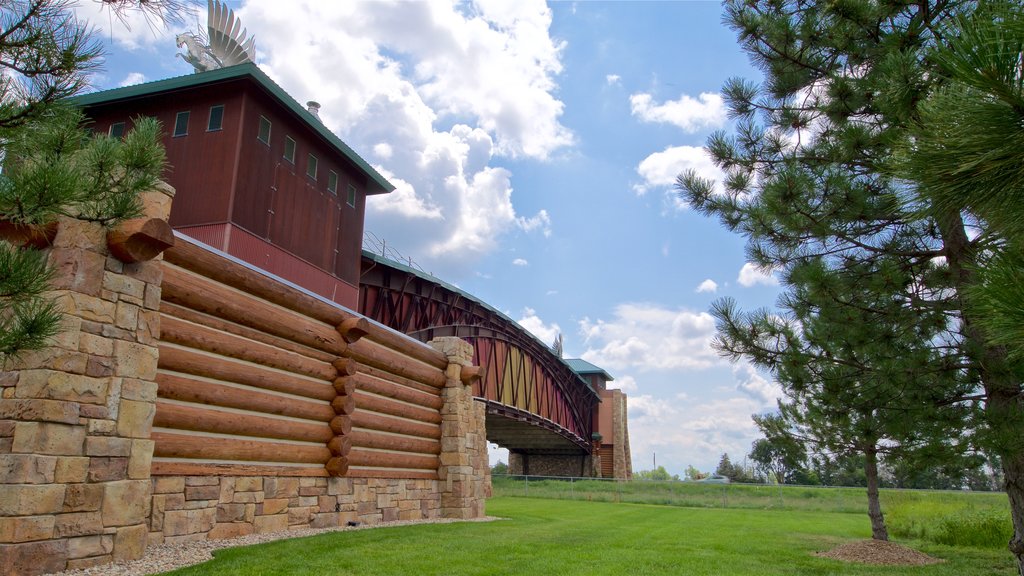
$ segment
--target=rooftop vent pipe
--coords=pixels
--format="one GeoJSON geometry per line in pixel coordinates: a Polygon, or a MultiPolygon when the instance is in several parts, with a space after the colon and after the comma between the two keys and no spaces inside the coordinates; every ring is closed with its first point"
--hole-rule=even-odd
{"type": "Polygon", "coordinates": [[[314,101],[307,101],[307,108],[308,112],[312,114],[316,118],[320,121],[319,112],[321,106],[318,102],[314,101]]]}

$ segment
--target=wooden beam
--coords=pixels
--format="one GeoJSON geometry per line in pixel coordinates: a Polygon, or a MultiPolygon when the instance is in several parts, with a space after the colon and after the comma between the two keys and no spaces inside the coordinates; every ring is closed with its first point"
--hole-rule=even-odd
{"type": "Polygon", "coordinates": [[[337,355],[314,348],[258,330],[175,304],[163,300],[160,305],[160,312],[165,315],[210,327],[211,328],[260,342],[321,361],[330,363],[336,359],[337,355]]]}
{"type": "Polygon", "coordinates": [[[344,376],[335,379],[333,385],[337,394],[341,396],[349,396],[353,394],[356,386],[356,379],[351,376],[344,376]]]}
{"type": "Polygon", "coordinates": [[[359,409],[396,416],[416,421],[437,424],[441,424],[441,413],[436,409],[415,406],[357,390],[354,395],[355,399],[355,404],[359,409]]]}
{"type": "Polygon", "coordinates": [[[354,359],[343,357],[332,359],[332,365],[337,370],[337,377],[352,376],[358,373],[358,364],[354,359]]]}
{"type": "Polygon", "coordinates": [[[427,470],[436,470],[439,466],[439,458],[435,456],[420,455],[414,454],[393,452],[377,452],[354,447],[348,456],[350,466],[362,466],[388,468],[397,468],[427,470]]]}
{"type": "Polygon", "coordinates": [[[337,355],[342,355],[347,346],[333,325],[328,325],[302,314],[224,285],[176,266],[165,263],[162,290],[163,300],[202,312],[337,355]]]}
{"type": "Polygon", "coordinates": [[[369,392],[438,410],[443,406],[443,401],[439,395],[439,390],[431,388],[431,392],[426,392],[366,374],[359,374],[354,377],[354,385],[358,390],[369,392]]]}
{"type": "Polygon", "coordinates": [[[356,410],[350,417],[352,425],[355,427],[409,435],[426,438],[440,439],[441,435],[440,425],[415,422],[393,417],[360,410],[356,410]]]}
{"type": "Polygon", "coordinates": [[[398,450],[405,452],[409,452],[432,455],[439,455],[441,451],[440,441],[380,433],[368,430],[353,430],[349,437],[352,445],[365,448],[372,448],[398,450]]]}
{"type": "Polygon", "coordinates": [[[351,318],[345,319],[342,323],[337,326],[337,330],[342,336],[345,342],[349,344],[356,342],[367,334],[370,329],[370,324],[366,318],[361,317],[357,318],[351,318]]]}
{"type": "Polygon", "coordinates": [[[266,393],[255,389],[241,389],[230,386],[159,371],[156,377],[159,397],[168,399],[247,410],[255,412],[288,416],[327,423],[336,415],[328,403],[323,401],[312,401],[266,393]]]}
{"type": "Polygon", "coordinates": [[[330,458],[324,467],[325,472],[330,476],[335,477],[342,477],[347,476],[349,466],[347,457],[343,456],[336,456],[331,458],[330,458]]]}
{"type": "Polygon", "coordinates": [[[325,443],[334,437],[334,433],[326,423],[303,422],[263,416],[256,413],[225,412],[201,407],[157,401],[153,422],[153,426],[183,430],[290,440],[325,443]]]}
{"type": "Polygon", "coordinates": [[[363,375],[390,382],[415,390],[439,397],[441,393],[441,388],[423,383],[394,374],[388,371],[364,364],[359,366],[359,373],[355,376],[358,378],[357,383],[357,387],[363,383],[363,375]]]}
{"type": "Polygon", "coordinates": [[[287,476],[310,477],[326,477],[329,473],[321,466],[286,466],[256,465],[174,461],[172,462],[154,460],[151,469],[151,474],[155,476],[287,476]]]}
{"type": "Polygon", "coordinates": [[[464,385],[472,385],[478,382],[481,378],[481,368],[478,366],[463,366],[461,370],[461,380],[464,385]]]}
{"type": "Polygon", "coordinates": [[[351,450],[353,445],[353,441],[351,437],[347,436],[334,436],[327,444],[328,448],[334,456],[347,456],[351,450]]]}
{"type": "Polygon", "coordinates": [[[318,379],[333,381],[338,373],[331,364],[323,362],[266,344],[250,340],[198,324],[187,322],[171,316],[161,315],[161,340],[236,359],[242,360],[288,372],[296,373],[318,379]]]}
{"type": "Polygon", "coordinates": [[[165,220],[157,218],[136,218],[121,222],[114,228],[108,231],[106,236],[109,251],[114,257],[126,263],[133,263],[151,260],[175,244],[175,238],[171,227],[165,220]]]}
{"type": "Polygon", "coordinates": [[[382,344],[371,340],[364,339],[349,346],[347,355],[361,363],[387,371],[397,375],[439,388],[444,388],[446,377],[444,370],[428,364],[407,355],[402,350],[395,348],[389,348],[382,344]]]}
{"type": "Polygon", "coordinates": [[[339,415],[330,420],[329,425],[334,433],[337,435],[346,435],[351,433],[353,424],[350,416],[346,415],[339,415]]]}
{"type": "Polygon", "coordinates": [[[341,396],[339,395],[332,401],[331,406],[338,415],[351,415],[355,410],[357,405],[354,397],[350,395],[348,396],[341,396]]]}
{"type": "Polygon", "coordinates": [[[209,436],[180,434],[155,430],[150,437],[155,442],[154,457],[246,461],[302,463],[324,465],[332,455],[326,445],[305,445],[249,439],[222,438],[209,436]]]}
{"type": "Polygon", "coordinates": [[[331,384],[301,377],[296,375],[269,369],[261,366],[160,342],[158,366],[168,370],[228,381],[330,402],[337,395],[331,384]]]}

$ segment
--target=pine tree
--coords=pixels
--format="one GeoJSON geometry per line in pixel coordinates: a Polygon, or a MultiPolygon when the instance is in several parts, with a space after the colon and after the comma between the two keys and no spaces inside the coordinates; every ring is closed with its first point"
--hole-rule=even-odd
{"type": "MultiPolygon", "coordinates": [[[[46,295],[50,277],[44,254],[25,239],[44,237],[42,231],[59,216],[75,217],[111,225],[140,212],[139,193],[155,185],[165,166],[156,120],[140,119],[124,141],[101,136],[91,139],[82,125],[82,116],[64,101],[86,87],[88,75],[97,66],[101,53],[87,25],[75,18],[68,2],[60,0],[6,1],[0,8],[0,67],[0,140],[3,144],[3,170],[0,174],[0,306],[0,364],[21,350],[39,348],[59,330],[60,315],[46,295]]],[[[115,9],[144,8],[160,15],[168,0],[104,0],[115,9]]]]}
{"type": "MultiPolygon", "coordinates": [[[[961,211],[917,193],[917,181],[892,178],[889,163],[921,118],[922,104],[949,77],[933,57],[957,32],[957,19],[989,4],[963,1],[876,3],[842,0],[827,2],[732,1],[726,2],[726,19],[766,79],[761,86],[742,80],[729,81],[723,91],[736,123],[735,134],[716,133],[708,140],[708,151],[727,175],[721,189],[691,172],[680,175],[679,186],[690,205],[748,238],[748,259],[780,274],[787,289],[778,313],[742,314],[731,303],[718,304],[721,350],[743,357],[778,351],[772,362],[782,385],[794,390],[786,370],[799,377],[801,364],[817,364],[813,378],[828,374],[858,383],[859,389],[938,390],[912,394],[922,400],[936,393],[935,407],[957,406],[968,411],[974,401],[985,401],[987,430],[1000,430],[1020,416],[1021,407],[1009,400],[1021,393],[1019,372],[1001,347],[991,345],[977,323],[976,312],[963,298],[981,282],[975,270],[987,262],[986,235],[969,232],[969,227],[985,224],[964,219],[961,211]],[[982,387],[981,394],[964,394],[973,387],[982,387]]],[[[1024,569],[1024,441],[999,451],[1015,520],[1015,536],[1010,548],[1024,569]]],[[[983,428],[954,425],[943,431],[947,438],[983,428]]],[[[925,417],[926,401],[913,401],[925,417]]]]}

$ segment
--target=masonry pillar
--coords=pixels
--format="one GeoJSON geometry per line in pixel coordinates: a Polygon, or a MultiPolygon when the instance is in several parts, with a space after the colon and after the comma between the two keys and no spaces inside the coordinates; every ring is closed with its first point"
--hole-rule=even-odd
{"type": "Polygon", "coordinates": [[[0,371],[0,576],[31,575],[142,557],[146,544],[153,442],[149,439],[155,410],[161,267],[154,258],[174,240],[166,221],[174,191],[167,187],[144,195],[146,218],[125,222],[114,230],[73,218],[60,218],[48,252],[49,264],[56,274],[52,293],[64,317],[61,331],[49,347],[21,355],[0,371]]]}
{"type": "Polygon", "coordinates": [[[446,337],[432,340],[429,344],[448,357],[447,380],[442,393],[441,453],[438,473],[441,493],[441,517],[463,519],[484,517],[488,473],[488,462],[485,423],[486,415],[484,405],[473,400],[471,384],[475,375],[471,362],[473,350],[470,344],[458,338],[446,337]]]}

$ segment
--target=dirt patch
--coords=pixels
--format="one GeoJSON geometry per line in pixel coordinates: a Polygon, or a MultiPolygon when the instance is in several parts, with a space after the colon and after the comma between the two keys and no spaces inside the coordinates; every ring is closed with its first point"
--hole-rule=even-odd
{"type": "Polygon", "coordinates": [[[863,540],[844,544],[827,551],[814,553],[815,555],[843,561],[877,565],[893,565],[914,566],[935,564],[943,562],[943,560],[934,558],[911,548],[895,543],[876,540],[863,540]]]}

